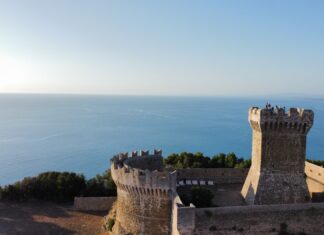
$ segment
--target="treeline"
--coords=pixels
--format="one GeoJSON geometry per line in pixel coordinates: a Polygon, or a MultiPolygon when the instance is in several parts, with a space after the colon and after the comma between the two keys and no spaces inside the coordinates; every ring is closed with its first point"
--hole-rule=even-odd
{"type": "Polygon", "coordinates": [[[44,172],[35,177],[27,177],[20,181],[0,188],[0,200],[11,200],[22,201],[30,199],[34,199],[61,202],[66,202],[73,201],[74,196],[116,196],[116,187],[111,177],[110,170],[101,175],[99,175],[87,181],[83,175],[69,172],[44,172]]]}
{"type": "Polygon", "coordinates": [[[173,167],[177,169],[188,168],[249,168],[251,165],[251,159],[245,160],[242,158],[238,158],[234,153],[230,153],[226,154],[222,153],[215,155],[212,157],[204,156],[204,154],[200,152],[194,153],[183,152],[179,154],[174,153],[164,159],[164,163],[166,166],[173,167]]]}
{"type": "Polygon", "coordinates": [[[307,159],[307,161],[311,163],[319,166],[324,167],[324,160],[313,160],[307,159]]]}

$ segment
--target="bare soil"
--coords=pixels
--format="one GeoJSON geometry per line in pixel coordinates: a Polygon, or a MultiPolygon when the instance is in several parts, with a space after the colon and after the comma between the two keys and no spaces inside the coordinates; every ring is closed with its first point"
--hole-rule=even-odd
{"type": "Polygon", "coordinates": [[[79,212],[74,210],[72,204],[61,204],[42,202],[35,201],[37,202],[12,203],[14,202],[0,202],[0,235],[20,235],[24,234],[33,235],[64,235],[68,234],[97,235],[101,235],[105,234],[102,228],[104,216],[109,212],[79,212]]]}

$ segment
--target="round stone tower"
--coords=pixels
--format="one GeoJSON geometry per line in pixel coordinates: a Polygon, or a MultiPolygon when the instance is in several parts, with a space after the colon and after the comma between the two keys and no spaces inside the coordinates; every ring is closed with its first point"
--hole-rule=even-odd
{"type": "Polygon", "coordinates": [[[313,111],[301,109],[292,108],[286,113],[284,108],[274,108],[268,105],[264,109],[256,108],[250,108],[249,113],[249,121],[253,132],[252,153],[252,165],[241,192],[247,204],[272,204],[295,203],[301,203],[309,200],[309,194],[304,175],[306,148],[306,137],[313,124],[314,116],[313,111]]]}
{"type": "Polygon", "coordinates": [[[117,204],[115,224],[113,228],[113,234],[171,234],[171,221],[172,201],[173,197],[176,193],[176,172],[171,173],[163,167],[163,163],[162,152],[155,150],[152,155],[147,151],[141,151],[140,155],[136,152],[132,152],[129,157],[127,153],[121,153],[111,159],[111,171],[112,177],[117,186],[117,204]]]}

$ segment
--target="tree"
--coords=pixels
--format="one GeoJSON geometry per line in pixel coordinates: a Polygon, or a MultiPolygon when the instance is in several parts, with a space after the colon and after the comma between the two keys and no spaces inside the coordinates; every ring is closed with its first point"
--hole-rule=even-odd
{"type": "Polygon", "coordinates": [[[313,160],[307,159],[307,161],[313,164],[323,167],[324,165],[324,160],[313,160]]]}
{"type": "Polygon", "coordinates": [[[237,158],[235,154],[236,153],[231,153],[227,154],[227,155],[225,159],[225,167],[228,168],[234,168],[234,167],[237,162],[237,158]]]}
{"type": "Polygon", "coordinates": [[[172,154],[168,156],[168,157],[164,159],[164,163],[166,166],[173,167],[177,169],[194,168],[249,168],[251,164],[251,160],[244,160],[243,158],[239,158],[233,153],[229,153],[227,154],[221,153],[210,158],[208,156],[204,156],[204,154],[200,152],[194,153],[183,152],[179,154],[172,154]]]}
{"type": "Polygon", "coordinates": [[[166,158],[164,158],[164,163],[165,165],[174,166],[176,165],[179,157],[179,155],[174,153],[170,155],[166,158]]]}
{"type": "Polygon", "coordinates": [[[111,174],[110,170],[103,173],[105,174],[99,175],[99,174],[94,177],[86,182],[86,189],[83,193],[83,196],[116,196],[116,186],[111,176],[111,174]]]}
{"type": "Polygon", "coordinates": [[[35,177],[27,177],[22,180],[10,185],[5,186],[2,190],[1,199],[14,200],[25,200],[33,198],[42,200],[57,201],[61,202],[72,201],[74,197],[81,194],[85,187],[85,180],[84,176],[75,173],[65,172],[44,172],[35,177]]]}
{"type": "Polygon", "coordinates": [[[239,168],[241,169],[246,168],[250,168],[251,164],[251,159],[243,160],[245,159],[239,158],[238,162],[236,163],[235,168],[239,168]]]}
{"type": "Polygon", "coordinates": [[[210,162],[211,162],[211,168],[224,168],[225,166],[225,161],[226,155],[224,153],[220,153],[220,154],[213,156],[210,162]]]}
{"type": "Polygon", "coordinates": [[[209,189],[200,187],[192,187],[190,191],[191,197],[191,202],[197,207],[210,207],[212,204],[212,200],[214,196],[212,192],[209,189]]]}

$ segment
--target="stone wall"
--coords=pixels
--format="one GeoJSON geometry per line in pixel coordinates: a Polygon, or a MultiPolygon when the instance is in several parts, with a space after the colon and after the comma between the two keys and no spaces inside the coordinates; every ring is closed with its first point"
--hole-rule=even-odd
{"type": "Polygon", "coordinates": [[[75,197],[74,200],[74,207],[76,210],[83,211],[108,211],[111,209],[112,205],[116,200],[116,197],[75,197]]]}
{"type": "MultiPolygon", "coordinates": [[[[324,186],[324,168],[308,162],[305,162],[305,173],[309,179],[316,181],[324,186]]],[[[316,190],[314,191],[320,192],[324,191],[324,190],[322,187],[320,190],[316,190]]],[[[311,189],[310,191],[312,191],[311,189]]]]}
{"type": "Polygon", "coordinates": [[[249,109],[249,120],[252,130],[252,164],[248,176],[242,189],[242,194],[248,204],[273,204],[296,203],[302,203],[310,199],[304,175],[306,147],[306,137],[313,124],[314,113],[310,110],[291,108],[287,114],[283,108],[273,108],[268,106],[264,109],[254,108],[249,109]]]}
{"type": "MultiPolygon", "coordinates": [[[[172,217],[173,221],[172,234],[176,235],[181,234],[278,234],[280,228],[280,224],[285,223],[288,225],[288,230],[295,233],[304,232],[308,234],[323,234],[324,228],[318,228],[324,218],[324,203],[318,203],[287,204],[273,205],[262,205],[203,208],[195,208],[193,204],[189,207],[184,206],[179,198],[175,198],[172,217]]],[[[191,181],[199,179],[206,179],[213,180],[216,185],[229,182],[225,178],[234,179],[235,183],[243,182],[243,177],[249,169],[244,169],[245,172],[239,169],[182,169],[178,171],[178,181],[190,179],[191,181]]],[[[307,181],[310,192],[323,194],[324,190],[324,168],[305,161],[305,167],[304,172],[307,176],[307,181]]]]}
{"type": "Polygon", "coordinates": [[[227,168],[194,168],[192,169],[177,169],[177,183],[179,184],[180,181],[183,181],[185,183],[186,180],[191,180],[191,181],[195,180],[199,182],[203,181],[207,182],[212,180],[213,184],[236,183],[244,183],[246,177],[249,170],[249,169],[227,168]]]}
{"type": "Polygon", "coordinates": [[[308,188],[309,191],[313,201],[316,202],[324,202],[324,168],[308,162],[306,162],[305,165],[305,173],[307,176],[306,180],[308,188]]]}
{"type": "Polygon", "coordinates": [[[158,155],[154,155],[152,158],[152,155],[145,155],[140,157],[132,157],[128,158],[124,161],[124,165],[126,165],[129,167],[138,169],[154,171],[155,170],[159,171],[163,171],[163,159],[158,155]]]}
{"type": "Polygon", "coordinates": [[[111,171],[112,177],[117,186],[117,196],[116,219],[113,229],[113,233],[118,235],[129,234],[171,234],[171,228],[172,200],[176,192],[176,172],[170,172],[163,168],[162,161],[161,151],[155,151],[152,156],[146,151],[139,156],[133,152],[132,157],[128,157],[128,154],[120,154],[114,157],[111,161],[111,171]]]}
{"type": "Polygon", "coordinates": [[[195,224],[195,208],[192,204],[188,207],[184,206],[179,196],[177,195],[176,195],[173,202],[172,215],[172,235],[179,235],[183,234],[190,235],[194,234],[195,224]]]}
{"type": "Polygon", "coordinates": [[[206,235],[213,234],[273,234],[277,235],[280,230],[280,224],[287,224],[289,232],[297,234],[303,232],[307,234],[317,235],[324,234],[324,228],[323,224],[324,218],[324,203],[307,203],[305,204],[291,204],[269,205],[240,206],[232,207],[210,208],[203,208],[195,209],[195,234],[202,234],[206,235]]]}
{"type": "Polygon", "coordinates": [[[317,235],[324,234],[324,228],[323,224],[324,218],[324,203],[285,204],[268,205],[235,206],[229,207],[195,208],[193,204],[188,207],[183,205],[179,197],[175,197],[173,206],[172,217],[172,235],[183,235],[202,234],[206,235],[213,234],[225,234],[229,235],[248,234],[278,234],[282,225],[285,224],[288,226],[287,230],[292,233],[298,234],[302,232],[308,234],[317,235]]]}
{"type": "Polygon", "coordinates": [[[154,195],[150,193],[142,194],[126,190],[122,188],[118,188],[117,192],[118,196],[117,201],[117,213],[115,225],[113,230],[115,234],[129,234],[127,233],[136,234],[168,234],[170,230],[171,213],[172,203],[171,199],[168,194],[160,195],[154,195]]]}

